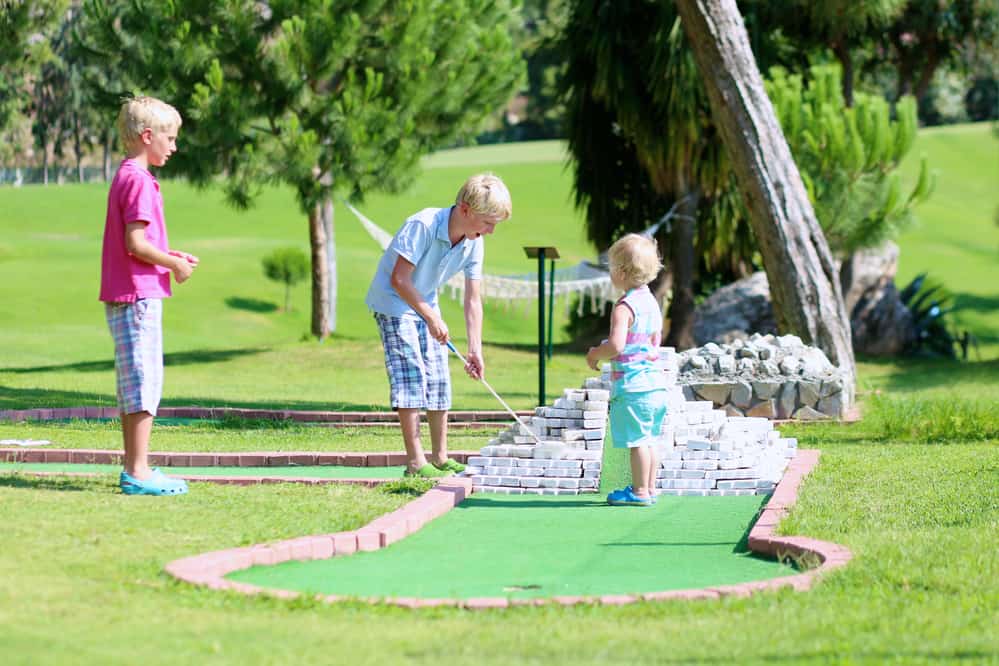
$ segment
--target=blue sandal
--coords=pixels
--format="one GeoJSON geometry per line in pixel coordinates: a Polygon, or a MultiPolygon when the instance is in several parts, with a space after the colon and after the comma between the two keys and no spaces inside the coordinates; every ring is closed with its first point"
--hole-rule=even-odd
{"type": "Polygon", "coordinates": [[[168,495],[179,495],[188,493],[188,486],[185,480],[170,477],[164,474],[157,468],[153,468],[152,473],[148,478],[141,480],[136,479],[125,472],[121,472],[119,484],[123,494],[130,495],[153,495],[157,496],[168,495]]]}
{"type": "Polygon", "coordinates": [[[639,506],[646,507],[654,505],[652,497],[640,497],[634,494],[631,486],[628,486],[623,489],[613,491],[607,497],[608,504],[615,506],[639,506]]]}
{"type": "MultiPolygon", "coordinates": [[[[657,496],[654,494],[650,493],[650,496],[651,504],[655,505],[657,502],[657,496]]],[[[626,486],[626,490],[633,492],[633,486],[629,485],[630,486],[626,486]]]]}

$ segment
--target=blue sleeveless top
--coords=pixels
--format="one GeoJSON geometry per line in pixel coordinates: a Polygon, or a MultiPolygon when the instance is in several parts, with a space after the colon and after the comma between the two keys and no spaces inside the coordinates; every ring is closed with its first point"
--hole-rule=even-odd
{"type": "Polygon", "coordinates": [[[627,291],[616,304],[624,303],[632,312],[634,320],[629,328],[625,346],[622,352],[611,360],[611,395],[616,396],[623,393],[644,392],[666,388],[666,376],[659,362],[659,349],[653,342],[654,336],[662,331],[662,313],[658,303],[646,285],[627,291]]]}

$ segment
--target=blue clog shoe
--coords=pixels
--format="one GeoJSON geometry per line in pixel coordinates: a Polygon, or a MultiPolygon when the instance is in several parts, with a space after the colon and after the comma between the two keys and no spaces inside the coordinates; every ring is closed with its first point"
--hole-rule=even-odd
{"type": "Polygon", "coordinates": [[[645,507],[654,505],[652,497],[640,497],[634,494],[631,485],[622,489],[612,491],[607,497],[608,504],[615,506],[641,506],[645,507]]]}
{"type": "Polygon", "coordinates": [[[184,494],[188,492],[188,486],[185,480],[170,477],[162,473],[158,468],[154,468],[148,478],[140,480],[133,477],[125,472],[121,472],[119,484],[123,494],[132,495],[152,495],[156,496],[184,494]]]}

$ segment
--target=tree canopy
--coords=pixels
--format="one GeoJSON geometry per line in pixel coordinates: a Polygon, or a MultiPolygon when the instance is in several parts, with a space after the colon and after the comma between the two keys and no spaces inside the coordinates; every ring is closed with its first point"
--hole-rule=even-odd
{"type": "Polygon", "coordinates": [[[295,188],[302,211],[309,216],[313,272],[313,332],[322,339],[335,328],[335,257],[332,234],[332,198],[335,190],[357,198],[372,190],[397,190],[413,177],[421,155],[473,132],[485,116],[506,101],[521,76],[522,63],[511,43],[509,27],[518,18],[511,0],[408,0],[404,3],[373,0],[274,0],[265,4],[251,0],[139,0],[112,3],[90,0],[84,5],[91,24],[81,32],[90,49],[115,60],[141,92],[160,96],[178,107],[185,119],[182,146],[170,165],[201,184],[223,175],[227,199],[236,206],[248,207],[264,184],[285,182],[295,188]]]}

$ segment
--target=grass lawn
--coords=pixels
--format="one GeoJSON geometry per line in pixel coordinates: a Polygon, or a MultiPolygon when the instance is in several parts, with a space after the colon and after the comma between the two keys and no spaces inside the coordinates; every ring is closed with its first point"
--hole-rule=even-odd
{"type": "MultiPolygon", "coordinates": [[[[641,604],[627,607],[524,608],[478,613],[441,609],[415,613],[394,608],[249,598],[181,586],[162,574],[162,564],[174,558],[209,550],[356,527],[405,500],[407,496],[357,488],[284,486],[237,487],[194,484],[190,495],[166,500],[126,498],[116,493],[110,476],[95,480],[0,476],[5,535],[0,567],[9,574],[0,578],[0,657],[7,664],[133,663],[136,638],[147,663],[234,663],[338,662],[342,657],[359,664],[434,663],[450,659],[476,664],[683,663],[698,661],[733,663],[992,663],[999,658],[999,639],[994,631],[999,605],[999,563],[995,537],[999,524],[999,450],[992,441],[919,444],[905,440],[884,441],[861,425],[796,427],[802,446],[822,448],[821,464],[805,481],[801,500],[782,527],[783,533],[804,534],[848,545],[856,559],[806,593],[783,592],[709,602],[641,604]]],[[[475,576],[475,568],[451,575],[475,576]]],[[[488,555],[476,566],[491,567],[488,555]]]]}
{"type": "MultiPolygon", "coordinates": [[[[110,475],[93,480],[0,476],[0,511],[5,528],[0,560],[0,659],[4,664],[55,663],[330,663],[555,663],[975,663],[999,662],[999,432],[999,327],[998,230],[990,221],[999,197],[995,184],[996,143],[984,124],[921,132],[915,153],[926,152],[941,176],[936,195],[921,210],[922,223],[902,236],[901,280],[927,269],[968,305],[958,320],[982,341],[982,362],[860,360],[859,379],[866,419],[855,425],[788,426],[782,431],[824,454],[782,530],[845,544],[857,558],[806,593],[788,592],[708,602],[643,604],[618,608],[527,608],[481,613],[441,609],[416,613],[394,608],[248,598],[179,586],[161,572],[166,561],[203,551],[357,527],[408,500],[405,490],[283,485],[242,488],[195,483],[192,494],[164,501],[119,496],[110,475]]],[[[240,215],[221,205],[218,194],[166,180],[164,188],[172,244],[201,256],[203,265],[166,305],[166,404],[321,409],[384,409],[388,394],[376,332],[362,302],[379,249],[342,206],[337,207],[339,302],[337,334],[323,346],[302,339],[308,328],[308,288],[295,288],[292,313],[279,312],[284,288],[263,278],[259,259],[277,245],[307,245],[306,222],[285,190],[266,190],[254,210],[240,215]]],[[[105,187],[95,186],[0,188],[0,409],[115,404],[109,339],[96,297],[105,187]]],[[[569,263],[592,257],[572,207],[559,144],[543,143],[456,151],[431,157],[424,175],[402,196],[371,196],[361,210],[390,231],[419,207],[447,204],[468,172],[489,169],[504,177],[514,193],[514,218],[488,242],[487,267],[493,273],[532,273],[520,246],[553,242],[569,263]]],[[[401,448],[396,429],[330,429],[286,424],[222,422],[156,428],[152,448],[162,451],[334,450],[375,451],[401,448]]],[[[487,304],[486,333],[490,384],[517,409],[537,403],[534,308],[487,304]]],[[[0,438],[50,439],[59,447],[118,449],[120,439],[115,423],[4,424],[0,438]]],[[[558,349],[548,370],[549,394],[580,384],[589,373],[581,357],[558,349]]],[[[492,396],[452,367],[456,409],[497,409],[492,396]]],[[[455,431],[450,440],[453,449],[478,449],[489,431],[455,431]]],[[[445,315],[461,337],[460,305],[445,300],[445,315]]]]}

